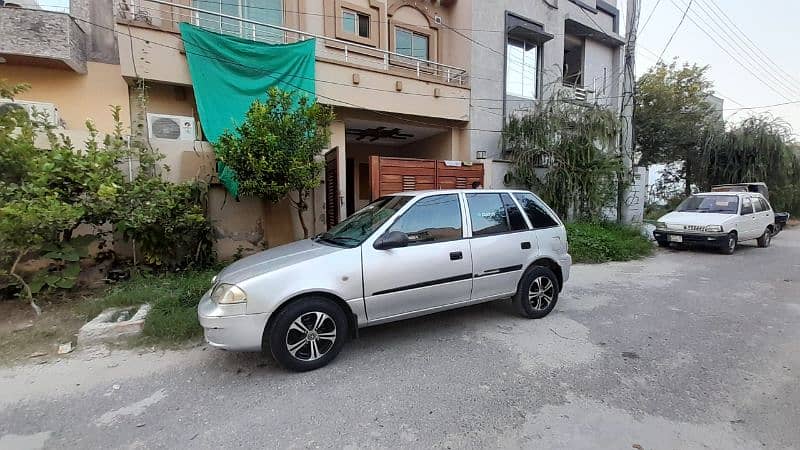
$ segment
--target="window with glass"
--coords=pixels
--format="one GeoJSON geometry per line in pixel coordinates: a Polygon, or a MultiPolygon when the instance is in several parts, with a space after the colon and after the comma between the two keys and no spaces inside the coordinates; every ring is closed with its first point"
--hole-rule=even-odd
{"type": "Polygon", "coordinates": [[[759,198],[753,197],[752,199],[752,203],[754,211],[755,212],[763,212],[764,210],[763,206],[761,203],[759,198]]]}
{"type": "Polygon", "coordinates": [[[765,211],[769,211],[771,210],[771,206],[769,204],[765,199],[761,198],[759,200],[762,206],[762,210],[765,211]]]}
{"type": "Polygon", "coordinates": [[[360,245],[365,240],[378,228],[388,220],[413,198],[409,196],[386,196],[378,199],[347,218],[326,232],[321,234],[315,238],[316,241],[332,245],[348,247],[354,247],[360,245]]]}
{"type": "Polygon", "coordinates": [[[506,209],[511,231],[524,230],[528,229],[528,227],[519,208],[515,202],[514,202],[509,194],[502,194],[501,196],[506,209]]]}
{"type": "Polygon", "coordinates": [[[742,202],[742,206],[741,213],[743,215],[753,214],[754,212],[752,203],[750,199],[751,198],[745,197],[742,202]]]}
{"type": "Polygon", "coordinates": [[[370,34],[370,15],[365,14],[346,9],[342,9],[342,28],[344,32],[356,35],[365,38],[369,38],[370,34]]]}
{"type": "Polygon", "coordinates": [[[485,193],[483,194],[467,194],[467,204],[469,208],[473,236],[476,237],[505,233],[511,231],[504,203],[499,193],[485,193]]]}
{"type": "Polygon", "coordinates": [[[399,231],[408,235],[409,245],[416,245],[455,240],[463,238],[461,209],[457,194],[444,194],[424,198],[412,205],[387,231],[399,231]]]}
{"type": "Polygon", "coordinates": [[[192,5],[196,8],[209,12],[198,12],[196,16],[197,24],[204,28],[223,33],[235,35],[250,39],[273,43],[283,43],[283,31],[265,25],[283,26],[283,0],[193,0],[192,5]],[[259,23],[255,24],[244,22],[236,18],[243,18],[259,23]],[[212,13],[219,13],[235,17],[229,18],[220,16],[212,13]]]}
{"type": "Polygon", "coordinates": [[[506,64],[506,93],[513,96],[533,99],[537,98],[538,88],[538,65],[539,44],[509,38],[507,43],[506,64]]]}
{"type": "MultiPolygon", "coordinates": [[[[735,195],[692,195],[681,203],[676,209],[677,212],[702,212],[726,214],[736,214],[739,206],[739,198],[735,195]]],[[[745,203],[750,204],[749,199],[746,199],[745,203]]],[[[752,204],[749,205],[752,213],[752,204]]]]}
{"type": "Polygon", "coordinates": [[[426,60],[429,60],[429,36],[401,28],[397,27],[395,29],[395,52],[403,55],[426,60]]]}
{"type": "Polygon", "coordinates": [[[558,221],[552,216],[542,202],[536,197],[529,193],[515,193],[514,195],[521,205],[531,224],[534,229],[537,229],[553,227],[558,225],[558,221]]]}

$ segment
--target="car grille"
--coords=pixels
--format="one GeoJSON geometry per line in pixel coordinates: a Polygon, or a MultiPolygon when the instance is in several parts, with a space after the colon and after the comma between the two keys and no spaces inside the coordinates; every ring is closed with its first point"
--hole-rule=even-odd
{"type": "Polygon", "coordinates": [[[672,224],[668,224],[668,230],[684,231],[688,231],[701,232],[705,231],[705,226],[701,225],[690,225],[672,224]]]}

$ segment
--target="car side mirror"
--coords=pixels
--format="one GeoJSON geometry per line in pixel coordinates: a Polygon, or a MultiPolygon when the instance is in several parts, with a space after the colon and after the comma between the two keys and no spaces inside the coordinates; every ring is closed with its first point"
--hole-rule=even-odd
{"type": "Polygon", "coordinates": [[[375,241],[373,245],[374,248],[380,250],[387,250],[395,248],[407,247],[409,243],[409,239],[407,234],[399,231],[392,231],[384,234],[375,241]]]}

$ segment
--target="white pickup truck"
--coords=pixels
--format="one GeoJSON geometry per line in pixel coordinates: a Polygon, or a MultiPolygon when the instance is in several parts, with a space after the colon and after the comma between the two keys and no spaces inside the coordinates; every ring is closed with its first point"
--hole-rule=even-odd
{"type": "Polygon", "coordinates": [[[732,254],[740,241],[757,240],[758,247],[769,247],[775,228],[775,217],[771,206],[763,194],[752,192],[707,192],[692,195],[683,201],[675,210],[663,216],[658,220],[653,235],[659,246],[666,247],[672,244],[710,246],[716,247],[727,254],[732,254]]]}

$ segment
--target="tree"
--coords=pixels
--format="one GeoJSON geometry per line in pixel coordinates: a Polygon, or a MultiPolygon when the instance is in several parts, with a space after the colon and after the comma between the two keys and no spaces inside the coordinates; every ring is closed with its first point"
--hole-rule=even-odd
{"type": "Polygon", "coordinates": [[[241,194],[255,196],[272,202],[276,202],[288,197],[292,205],[296,209],[305,239],[310,235],[302,214],[308,208],[307,199],[313,189],[320,185],[324,164],[320,157],[321,152],[327,147],[330,135],[329,126],[335,117],[331,108],[309,100],[303,96],[296,98],[294,94],[271,87],[265,101],[255,100],[247,113],[244,122],[233,131],[227,130],[220,138],[216,148],[219,159],[234,171],[238,180],[241,194]]]}
{"type": "Polygon", "coordinates": [[[701,169],[705,178],[705,188],[718,184],[760,181],[766,182],[770,190],[770,196],[775,208],[796,212],[800,198],[800,161],[796,150],[791,141],[791,128],[784,120],[767,115],[751,116],[738,124],[733,126],[703,152],[701,169]]]}
{"type": "Polygon", "coordinates": [[[538,103],[533,110],[519,117],[513,116],[504,128],[503,137],[505,146],[511,151],[514,178],[529,188],[533,188],[563,217],[575,217],[579,219],[594,219],[601,215],[603,207],[612,206],[616,195],[616,174],[622,169],[618,156],[608,150],[613,148],[619,128],[619,122],[614,113],[606,108],[595,105],[576,104],[558,95],[547,101],[538,103]]]}
{"type": "Polygon", "coordinates": [[[698,182],[698,165],[703,149],[719,137],[723,126],[722,118],[714,112],[708,99],[712,92],[712,84],[706,77],[707,67],[685,64],[679,67],[674,62],[669,65],[660,63],[652,67],[638,80],[634,121],[635,138],[638,151],[641,155],[639,163],[643,165],[677,163],[678,173],[666,175],[685,180],[684,191],[686,195],[690,195],[692,184],[698,182]]]}

